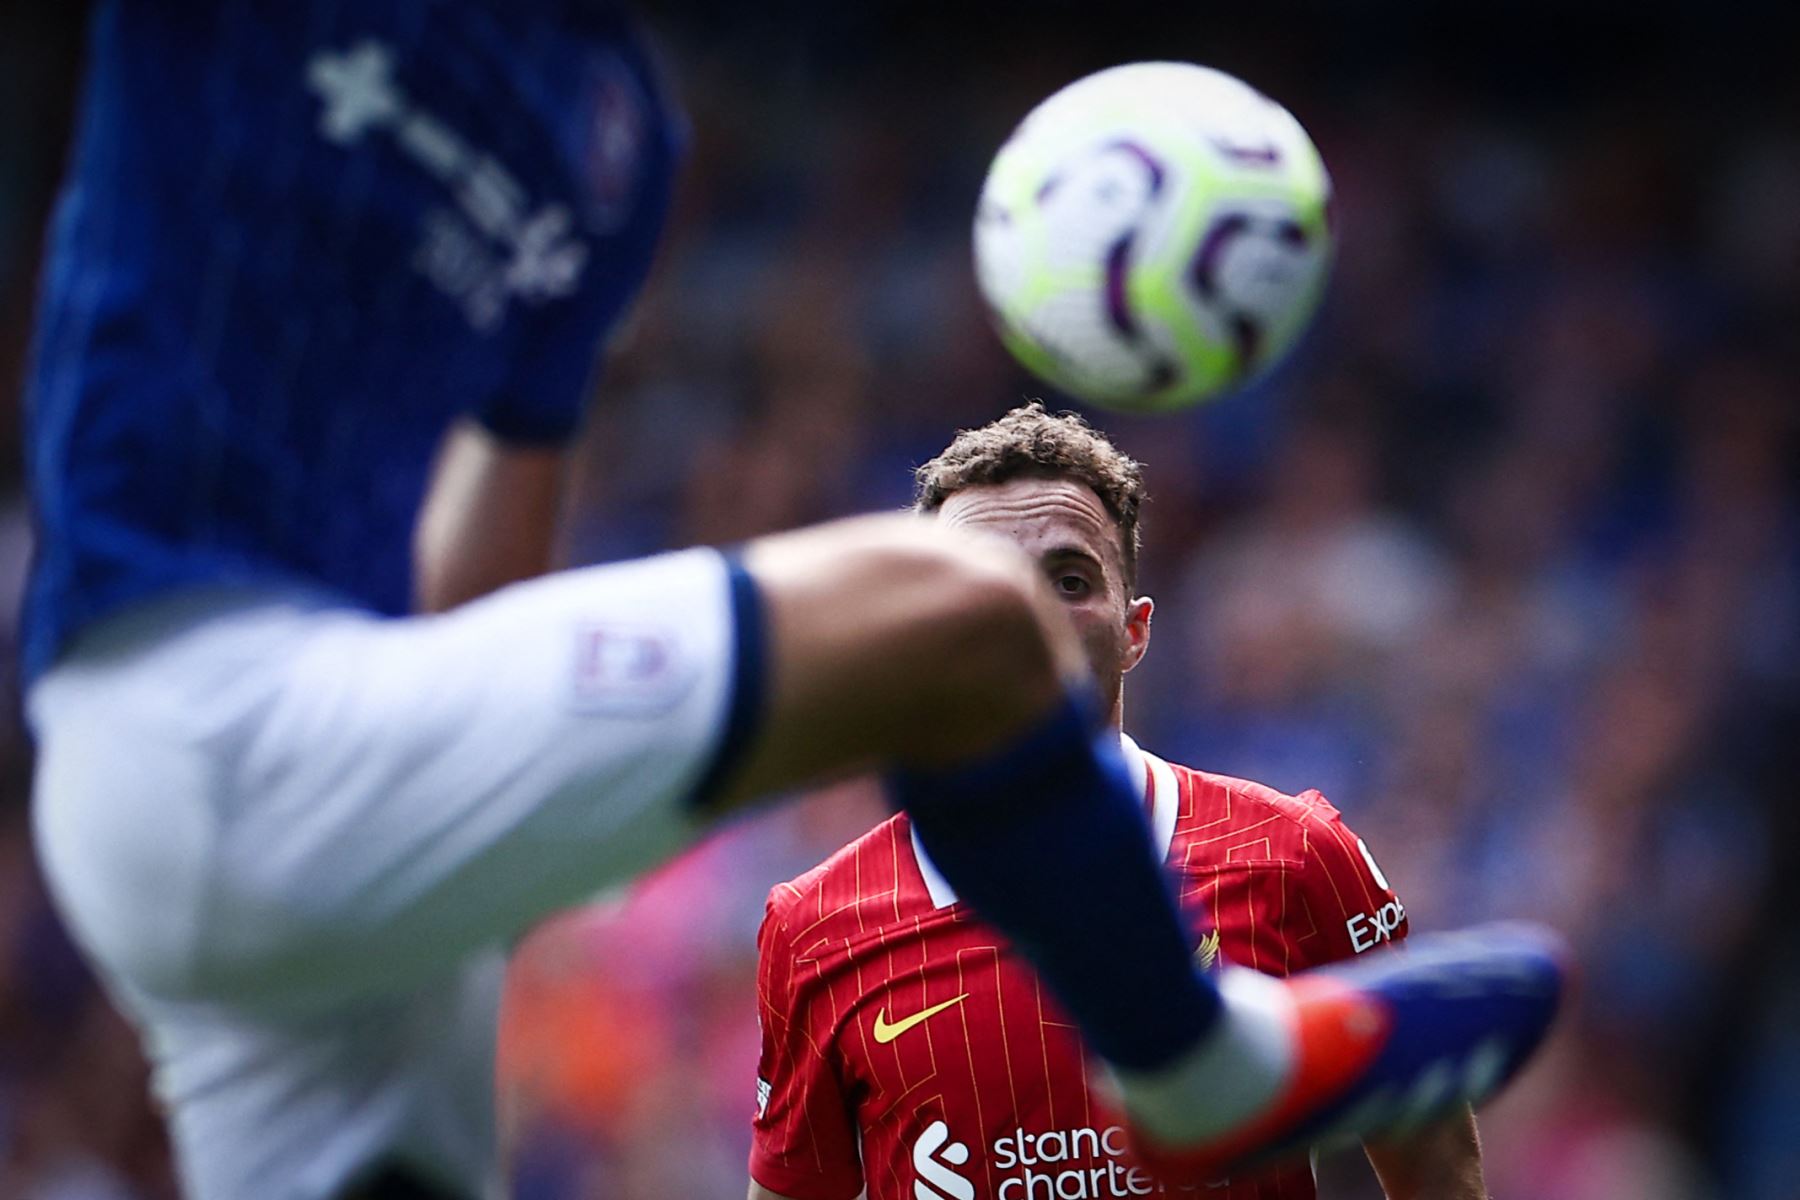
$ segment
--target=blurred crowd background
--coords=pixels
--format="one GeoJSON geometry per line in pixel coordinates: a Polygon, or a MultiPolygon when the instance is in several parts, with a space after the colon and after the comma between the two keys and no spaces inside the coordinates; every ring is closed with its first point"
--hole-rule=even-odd
{"type": "MultiPolygon", "coordinates": [[[[907,503],[911,466],[1038,389],[997,349],[972,288],[967,227],[986,158],[1033,101],[1083,72],[1140,57],[1190,58],[1233,70],[1284,102],[1315,135],[1335,179],[1341,252],[1321,319],[1293,362],[1250,393],[1188,415],[1145,420],[1090,414],[1149,468],[1144,586],[1158,601],[1152,654],[1127,685],[1127,726],[1147,748],[1202,768],[1326,792],[1374,849],[1420,930],[1515,914],[1548,921],[1573,936],[1585,971],[1579,1004],[1544,1062],[1483,1118],[1490,1186],[1516,1200],[1794,1200],[1800,1196],[1800,942],[1790,928],[1800,861],[1800,84],[1774,5],[1460,6],[1454,27],[1436,6],[1106,6],[1014,0],[959,4],[666,1],[651,12],[694,127],[680,213],[653,286],[603,383],[581,457],[566,545],[570,562],[598,561],[907,503]]],[[[737,824],[631,893],[545,926],[520,953],[503,1041],[503,1099],[522,1200],[741,1196],[755,1071],[754,934],[766,892],[884,815],[872,786],[851,784],[737,824]]],[[[8,689],[11,727],[0,750],[0,1200],[161,1200],[174,1192],[137,1048],[61,934],[30,858],[27,805],[30,754],[8,689]]],[[[0,569],[8,634],[31,538],[21,495],[17,412],[39,238],[60,160],[79,50],[80,4],[8,7],[0,28],[0,569]]],[[[1321,1165],[1326,1200],[1378,1195],[1354,1155],[1321,1165]]]]}

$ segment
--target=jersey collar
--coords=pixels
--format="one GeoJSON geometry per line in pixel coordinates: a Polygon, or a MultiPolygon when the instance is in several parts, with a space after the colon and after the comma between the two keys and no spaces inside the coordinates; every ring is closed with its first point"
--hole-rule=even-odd
{"type": "MultiPolygon", "coordinates": [[[[1153,843],[1159,861],[1166,860],[1171,845],[1179,808],[1178,783],[1170,766],[1160,758],[1142,750],[1130,736],[1120,733],[1121,748],[1140,796],[1146,801],[1153,843]]],[[[945,908],[957,902],[956,894],[929,858],[914,829],[911,833],[912,847],[917,865],[935,908],[945,908]]]]}

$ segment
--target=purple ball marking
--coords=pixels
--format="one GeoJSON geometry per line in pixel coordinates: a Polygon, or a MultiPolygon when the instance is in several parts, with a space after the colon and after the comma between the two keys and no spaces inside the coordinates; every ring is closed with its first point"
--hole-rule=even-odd
{"type": "Polygon", "coordinates": [[[1216,291],[1215,274],[1219,259],[1229,242],[1249,228],[1249,218],[1240,212],[1219,218],[1208,231],[1196,254],[1189,273],[1190,280],[1202,296],[1210,299],[1216,291]]]}
{"type": "MultiPolygon", "coordinates": [[[[1109,321],[1118,332],[1129,341],[1138,341],[1142,331],[1131,309],[1127,286],[1130,257],[1137,231],[1134,227],[1115,240],[1109,248],[1106,261],[1106,302],[1109,321]]],[[[1144,168],[1149,178],[1149,196],[1153,199],[1160,194],[1166,179],[1166,170],[1153,154],[1136,142],[1121,140],[1107,145],[1104,152],[1123,151],[1144,168]]]]}
{"type": "Polygon", "coordinates": [[[1128,232],[1115,240],[1109,250],[1106,261],[1105,294],[1108,318],[1115,329],[1128,340],[1135,341],[1140,337],[1140,329],[1130,308],[1126,282],[1130,253],[1135,234],[1128,232]]]}
{"type": "Polygon", "coordinates": [[[1132,156],[1146,169],[1150,177],[1150,196],[1155,197],[1162,191],[1166,177],[1166,170],[1157,158],[1141,145],[1129,140],[1120,140],[1108,146],[1108,150],[1123,150],[1132,156]]]}
{"type": "Polygon", "coordinates": [[[1046,178],[1037,191],[1033,201],[1040,206],[1048,201],[1050,197],[1060,186],[1064,179],[1064,175],[1060,171],[1046,178]]]}
{"type": "Polygon", "coordinates": [[[1283,244],[1296,250],[1303,249],[1307,246],[1309,239],[1305,229],[1295,221],[1281,221],[1277,229],[1277,236],[1283,244]]]}
{"type": "Polygon", "coordinates": [[[1246,146],[1237,144],[1218,138],[1214,138],[1210,141],[1218,151],[1228,159],[1236,163],[1249,166],[1272,167],[1279,164],[1282,156],[1279,147],[1272,142],[1259,146],[1246,146]]]}

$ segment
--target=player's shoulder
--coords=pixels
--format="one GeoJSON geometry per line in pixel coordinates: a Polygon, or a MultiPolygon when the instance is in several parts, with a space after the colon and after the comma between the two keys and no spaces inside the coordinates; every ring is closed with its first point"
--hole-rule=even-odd
{"type": "Polygon", "coordinates": [[[1227,873],[1232,879],[1249,880],[1275,870],[1298,885],[1305,904],[1298,910],[1311,925],[1295,945],[1297,966],[1344,959],[1408,935],[1406,910],[1367,845],[1346,823],[1340,811],[1314,789],[1293,796],[1254,781],[1176,767],[1186,794],[1174,841],[1188,870],[1207,877],[1227,873]]]}
{"type": "Polygon", "coordinates": [[[897,895],[908,891],[908,874],[916,874],[910,824],[904,814],[896,814],[847,843],[812,868],[771,888],[766,903],[767,920],[787,922],[816,920],[834,912],[843,911],[884,895],[897,895]]]}
{"type": "Polygon", "coordinates": [[[1218,774],[1171,762],[1184,794],[1176,829],[1177,839],[1203,839],[1254,834],[1269,858],[1300,862],[1316,854],[1320,838],[1335,842],[1348,834],[1340,811],[1316,788],[1292,795],[1254,780],[1218,774]]]}

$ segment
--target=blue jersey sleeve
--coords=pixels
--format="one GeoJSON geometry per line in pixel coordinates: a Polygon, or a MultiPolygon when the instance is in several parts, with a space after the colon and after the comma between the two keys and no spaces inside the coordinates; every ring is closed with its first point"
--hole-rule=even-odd
{"type": "Polygon", "coordinates": [[[585,260],[583,293],[576,303],[549,310],[521,332],[517,365],[476,414],[482,425],[504,440],[522,444],[559,444],[573,437],[596,390],[603,360],[645,282],[668,211],[669,176],[659,163],[657,179],[645,181],[644,193],[634,206],[629,227],[575,253],[585,260]]]}
{"type": "Polygon", "coordinates": [[[582,76],[563,85],[581,102],[560,133],[563,157],[586,177],[578,181],[581,213],[555,207],[533,215],[507,269],[515,291],[527,298],[579,282],[572,303],[545,306],[521,333],[513,371],[476,415],[488,429],[504,439],[530,444],[566,441],[578,427],[595,388],[601,362],[643,286],[667,220],[686,132],[642,44],[620,32],[614,53],[587,65],[582,76]]]}
{"type": "Polygon", "coordinates": [[[559,74],[561,63],[545,63],[539,84],[572,102],[570,112],[553,126],[558,156],[571,174],[572,207],[550,204],[527,215],[515,236],[503,276],[511,296],[530,312],[513,345],[512,368],[475,414],[492,433],[516,443],[563,443],[576,432],[598,382],[599,366],[642,289],[666,222],[687,131],[646,47],[626,20],[602,7],[589,10],[589,19],[600,23],[606,50],[559,74]],[[568,294],[561,304],[528,304],[568,294]]]}

